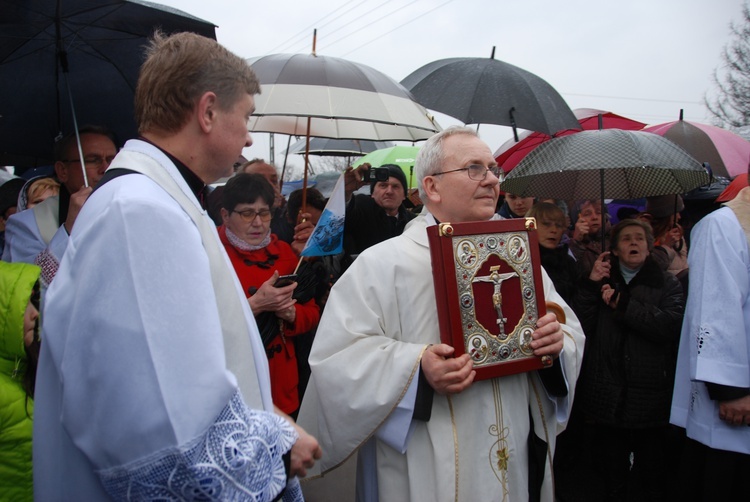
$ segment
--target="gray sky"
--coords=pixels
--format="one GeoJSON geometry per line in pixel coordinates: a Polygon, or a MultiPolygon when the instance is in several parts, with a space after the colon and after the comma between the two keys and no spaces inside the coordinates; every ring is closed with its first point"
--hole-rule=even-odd
{"type": "MultiPolygon", "coordinates": [[[[217,24],[217,41],[244,58],[275,53],[311,53],[313,28],[318,28],[317,54],[340,57],[370,66],[399,81],[428,62],[449,57],[487,57],[496,45],[496,58],[537,74],[557,89],[571,108],[599,108],[651,124],[676,120],[682,107],[687,121],[710,122],[702,98],[713,89],[711,74],[720,64],[723,47],[730,41],[729,23],[741,19],[742,0],[493,0],[317,0],[313,1],[185,0],[156,0],[217,24]]],[[[493,151],[513,134],[508,127],[482,125],[479,132],[493,151]]],[[[255,133],[253,146],[244,152],[245,156],[269,158],[268,133],[255,133]]],[[[284,163],[280,153],[286,146],[286,136],[276,135],[276,164],[284,163]]],[[[443,128],[459,122],[444,115],[435,114],[443,128]]]]}

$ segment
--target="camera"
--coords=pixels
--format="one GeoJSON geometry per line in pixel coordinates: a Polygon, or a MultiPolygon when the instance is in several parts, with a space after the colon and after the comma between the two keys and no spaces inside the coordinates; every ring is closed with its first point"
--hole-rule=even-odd
{"type": "Polygon", "coordinates": [[[364,174],[363,181],[368,182],[380,182],[387,181],[390,175],[389,169],[386,167],[380,167],[376,168],[371,168],[364,174]]]}

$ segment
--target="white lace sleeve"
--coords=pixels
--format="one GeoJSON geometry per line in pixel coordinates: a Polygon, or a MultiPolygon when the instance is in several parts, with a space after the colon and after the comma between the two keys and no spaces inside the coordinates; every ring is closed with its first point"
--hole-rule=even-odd
{"type": "MultiPolygon", "coordinates": [[[[146,500],[259,501],[272,501],[286,485],[286,475],[282,455],[291,449],[298,436],[289,422],[274,413],[249,409],[236,392],[211,426],[200,436],[186,444],[161,451],[147,458],[98,472],[105,489],[114,500],[146,500]]],[[[290,484],[293,493],[295,484],[290,484]]]]}

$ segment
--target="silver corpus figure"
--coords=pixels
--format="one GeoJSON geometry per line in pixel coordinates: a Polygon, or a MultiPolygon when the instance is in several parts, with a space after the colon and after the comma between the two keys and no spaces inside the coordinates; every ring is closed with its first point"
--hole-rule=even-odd
{"type": "Polygon", "coordinates": [[[503,316],[502,309],[502,301],[501,286],[504,281],[513,277],[518,277],[517,272],[499,273],[500,265],[490,267],[490,274],[486,276],[477,277],[471,282],[490,282],[494,283],[494,289],[492,297],[493,305],[497,313],[498,318],[496,322],[499,325],[500,335],[504,337],[505,333],[504,326],[508,319],[503,316]]]}

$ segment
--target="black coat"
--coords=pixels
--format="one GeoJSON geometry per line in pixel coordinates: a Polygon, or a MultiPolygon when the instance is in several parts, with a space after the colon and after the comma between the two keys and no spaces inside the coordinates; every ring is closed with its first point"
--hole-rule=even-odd
{"type": "Polygon", "coordinates": [[[539,245],[541,263],[554,285],[556,290],[569,305],[575,310],[573,301],[578,282],[578,271],[576,263],[573,257],[569,254],[567,245],[563,245],[553,249],[549,249],[539,245]]]}
{"type": "Polygon", "coordinates": [[[400,235],[408,222],[417,215],[407,211],[403,203],[398,210],[398,218],[388,216],[383,208],[379,206],[370,195],[358,194],[352,196],[346,207],[344,237],[344,251],[346,255],[358,255],[366,249],[387,239],[400,235]]]}
{"type": "Polygon", "coordinates": [[[620,272],[618,260],[613,259],[610,280],[611,285],[619,291],[619,301],[615,310],[601,300],[601,283],[585,280],[577,295],[576,301],[586,336],[583,370],[578,382],[577,398],[585,421],[617,427],[640,428],[668,425],[678,344],[684,309],[684,300],[681,286],[673,275],[662,270],[650,256],[630,283],[626,284],[620,272]]]}

